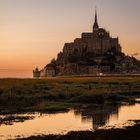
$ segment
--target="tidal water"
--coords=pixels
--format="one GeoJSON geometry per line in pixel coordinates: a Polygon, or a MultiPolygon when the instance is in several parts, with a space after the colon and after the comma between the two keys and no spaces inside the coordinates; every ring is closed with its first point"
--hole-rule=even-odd
{"type": "Polygon", "coordinates": [[[93,107],[86,109],[73,109],[68,112],[64,113],[48,114],[41,114],[37,113],[33,114],[24,114],[24,116],[28,115],[36,117],[34,119],[25,121],[26,122],[16,122],[12,125],[0,125],[0,140],[13,139],[17,138],[18,137],[28,137],[33,135],[52,134],[62,134],[66,133],[70,131],[86,130],[90,130],[95,131],[93,130],[101,128],[118,127],[122,127],[128,125],[129,125],[128,120],[135,120],[140,119],[140,104],[134,104],[136,105],[131,105],[111,106],[93,107]]]}
{"type": "Polygon", "coordinates": [[[32,70],[24,69],[26,70],[20,69],[0,69],[0,78],[32,78],[32,70]]]}

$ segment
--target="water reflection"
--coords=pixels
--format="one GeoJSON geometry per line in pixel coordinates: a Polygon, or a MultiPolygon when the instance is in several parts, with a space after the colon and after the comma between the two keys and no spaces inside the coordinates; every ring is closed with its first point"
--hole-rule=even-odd
{"type": "Polygon", "coordinates": [[[116,105],[117,106],[111,105],[113,106],[107,105],[105,105],[101,107],[94,107],[85,109],[81,109],[80,111],[80,109],[74,110],[74,113],[76,117],[77,115],[80,116],[81,114],[81,118],[83,123],[86,122],[92,122],[92,128],[93,130],[105,125],[109,123],[110,117],[112,117],[118,119],[118,115],[120,106],[116,105]]]}
{"type": "MultiPolygon", "coordinates": [[[[85,130],[94,130],[100,127],[105,126],[103,127],[110,126],[117,126],[121,124],[123,125],[126,121],[140,119],[140,104],[137,104],[133,105],[127,105],[121,106],[105,105],[101,107],[91,107],[83,109],[75,109],[65,113],[49,114],[30,114],[31,115],[35,117],[33,120],[29,120],[22,123],[14,123],[14,125],[1,125],[0,128],[0,139],[2,140],[9,139],[13,139],[17,137],[18,136],[28,137],[33,135],[46,134],[55,134],[66,133],[70,131],[85,130]]],[[[28,114],[23,114],[28,116],[30,115],[28,114]]]]}

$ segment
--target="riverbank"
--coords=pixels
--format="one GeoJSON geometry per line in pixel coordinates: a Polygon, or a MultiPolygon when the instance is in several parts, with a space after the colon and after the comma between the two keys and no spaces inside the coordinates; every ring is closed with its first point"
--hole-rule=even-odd
{"type": "Polygon", "coordinates": [[[24,116],[12,115],[8,115],[10,116],[0,117],[0,125],[13,125],[15,123],[19,122],[23,122],[27,120],[33,119],[35,117],[29,116],[24,116]]]}
{"type": "Polygon", "coordinates": [[[86,140],[84,139],[89,140],[138,140],[140,137],[140,120],[134,121],[136,124],[133,126],[129,126],[124,128],[110,129],[102,129],[94,131],[95,132],[89,131],[84,131],[70,132],[65,135],[48,135],[44,136],[46,135],[40,136],[33,136],[26,138],[16,139],[19,140],[86,140]]]}
{"type": "Polygon", "coordinates": [[[105,76],[99,77],[101,76],[95,77],[59,77],[43,79],[0,79],[0,106],[1,114],[19,113],[28,112],[52,112],[67,111],[71,108],[76,107],[90,106],[92,105],[97,106],[101,106],[104,104],[114,104],[131,103],[140,102],[134,100],[140,97],[140,76],[132,76],[105,76]]]}

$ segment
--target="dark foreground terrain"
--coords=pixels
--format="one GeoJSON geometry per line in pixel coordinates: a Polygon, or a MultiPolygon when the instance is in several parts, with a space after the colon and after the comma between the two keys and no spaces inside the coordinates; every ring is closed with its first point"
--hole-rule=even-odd
{"type": "Polygon", "coordinates": [[[123,129],[114,129],[102,130],[104,129],[100,130],[96,130],[95,132],[89,131],[70,132],[65,135],[55,135],[39,136],[34,136],[27,138],[17,139],[20,140],[139,140],[140,138],[140,123],[139,123],[140,121],[136,121],[136,124],[134,126],[130,126],[123,129]]]}
{"type": "MultiPolygon", "coordinates": [[[[10,116],[4,118],[0,117],[0,124],[8,124],[12,122],[22,122],[33,118],[30,117],[17,116],[21,113],[33,112],[48,113],[55,113],[61,111],[67,111],[72,108],[87,108],[91,106],[100,107],[107,105],[131,104],[138,103],[140,102],[140,100],[136,100],[136,98],[140,98],[140,76],[129,75],[131,76],[105,76],[99,77],[101,76],[95,77],[61,77],[42,79],[0,79],[0,114],[4,115],[5,114],[10,116]],[[15,117],[14,114],[19,114],[15,117]]],[[[140,140],[140,121],[136,121],[136,123],[134,126],[128,127],[125,129],[120,129],[96,130],[95,132],[89,131],[70,132],[64,135],[54,135],[38,136],[34,136],[27,138],[23,138],[20,140],[140,140]]]]}
{"type": "Polygon", "coordinates": [[[45,79],[0,79],[0,114],[6,114],[28,112],[47,112],[68,111],[72,107],[82,105],[86,105],[91,104],[98,105],[119,103],[127,102],[128,103],[134,103],[136,98],[140,97],[140,76],[105,76],[101,77],[99,76],[97,77],[60,77],[45,79]]]}

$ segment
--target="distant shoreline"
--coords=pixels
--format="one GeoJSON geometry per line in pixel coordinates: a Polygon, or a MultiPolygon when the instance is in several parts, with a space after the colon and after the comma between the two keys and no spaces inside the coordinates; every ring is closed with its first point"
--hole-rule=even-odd
{"type": "Polygon", "coordinates": [[[140,77],[140,74],[104,74],[102,75],[75,75],[61,76],[47,77],[43,77],[35,78],[31,76],[29,77],[15,77],[17,76],[13,77],[0,77],[0,79],[49,79],[52,78],[50,79],[61,78],[73,78],[73,77],[77,78],[88,77],[86,78],[91,77],[138,77],[136,76],[140,77]]]}

